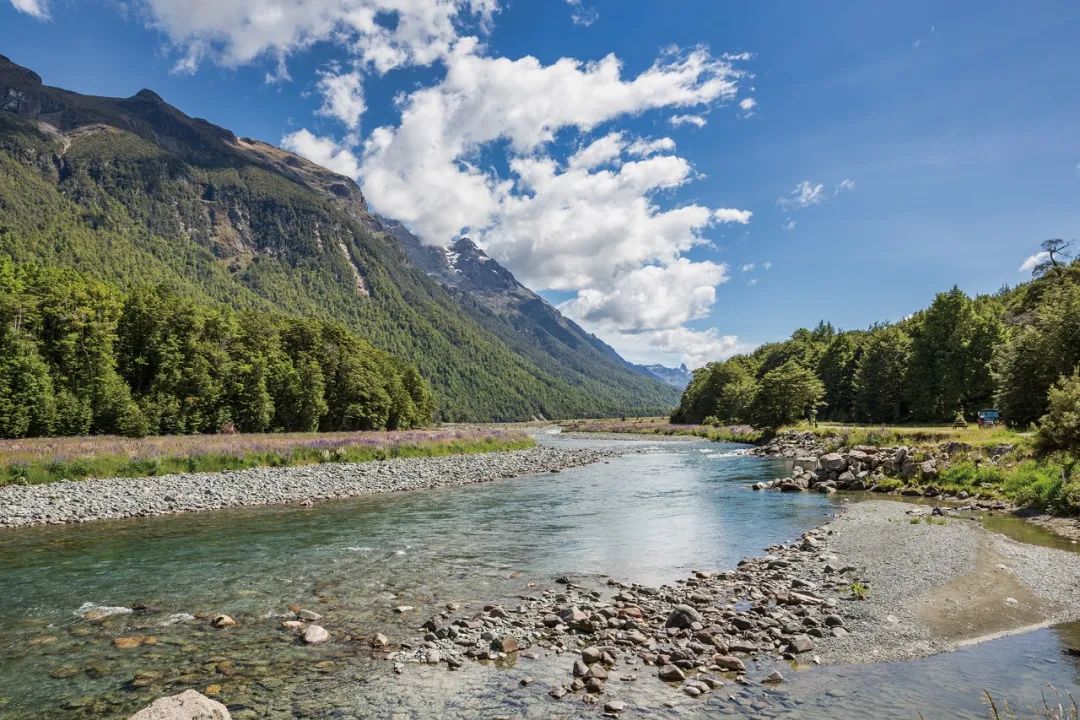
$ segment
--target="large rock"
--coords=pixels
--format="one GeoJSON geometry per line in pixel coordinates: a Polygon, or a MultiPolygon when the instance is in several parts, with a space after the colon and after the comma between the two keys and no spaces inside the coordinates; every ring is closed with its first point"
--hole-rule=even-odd
{"type": "Polygon", "coordinates": [[[843,469],[846,465],[846,459],[840,454],[835,452],[824,455],[819,458],[820,468],[826,471],[838,471],[843,469]]]}
{"type": "Polygon", "coordinates": [[[161,698],[142,710],[131,716],[128,720],[231,720],[231,716],[225,705],[206,697],[195,690],[187,690],[179,694],[161,698]]]}
{"type": "Polygon", "coordinates": [[[665,627],[671,628],[671,627],[683,629],[690,628],[693,623],[698,622],[702,622],[702,616],[696,609],[688,605],[677,605],[668,616],[665,627]]]}

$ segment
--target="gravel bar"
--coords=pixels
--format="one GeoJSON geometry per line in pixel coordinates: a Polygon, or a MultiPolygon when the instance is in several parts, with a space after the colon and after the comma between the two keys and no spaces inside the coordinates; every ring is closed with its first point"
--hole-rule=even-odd
{"type": "Polygon", "coordinates": [[[870,590],[866,600],[844,602],[844,616],[852,635],[834,640],[820,652],[822,663],[862,663],[910,659],[952,650],[961,645],[1035,627],[1080,619],[1080,553],[1021,543],[989,531],[970,519],[953,516],[944,518],[928,516],[929,508],[891,501],[869,501],[850,504],[831,524],[826,550],[840,562],[857,568],[849,579],[862,581],[870,590]]]}
{"type": "Polygon", "coordinates": [[[26,486],[0,486],[0,528],[162,515],[242,506],[305,503],[329,499],[471,484],[555,471],[585,465],[611,458],[626,451],[538,446],[524,450],[426,458],[414,458],[344,464],[328,464],[209,473],[178,474],[143,478],[92,479],[26,486]]]}

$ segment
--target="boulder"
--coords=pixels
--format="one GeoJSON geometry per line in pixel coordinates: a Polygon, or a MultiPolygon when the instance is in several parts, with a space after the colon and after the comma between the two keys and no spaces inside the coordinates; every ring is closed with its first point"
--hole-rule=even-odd
{"type": "Polygon", "coordinates": [[[805,471],[815,471],[820,468],[820,464],[818,458],[811,456],[797,457],[794,462],[796,466],[800,467],[805,471]]]}
{"type": "Polygon", "coordinates": [[[128,720],[231,720],[231,716],[226,706],[205,696],[194,690],[187,690],[179,694],[161,698],[157,700],[149,706],[131,716],[128,720]]]}
{"type": "Polygon", "coordinates": [[[212,619],[211,624],[214,628],[219,628],[219,629],[236,626],[237,622],[230,616],[225,614],[219,614],[212,619]]]}
{"type": "Polygon", "coordinates": [[[688,605],[677,605],[668,616],[664,627],[684,629],[690,628],[693,623],[698,623],[702,622],[702,616],[696,609],[688,605]]]}
{"type": "Polygon", "coordinates": [[[838,453],[833,452],[822,456],[818,459],[822,469],[828,471],[838,471],[843,469],[846,465],[846,461],[844,457],[838,453]]]}
{"type": "Polygon", "coordinates": [[[665,682],[681,682],[685,680],[685,674],[681,669],[676,666],[668,664],[661,667],[658,672],[658,677],[665,682]]]}
{"type": "Polygon", "coordinates": [[[712,659],[714,665],[728,671],[745,672],[745,665],[741,659],[733,656],[715,655],[712,659]]]}
{"type": "Polygon", "coordinates": [[[792,636],[788,641],[790,651],[796,653],[804,653],[812,650],[814,646],[812,641],[808,635],[801,634],[792,636]]]}

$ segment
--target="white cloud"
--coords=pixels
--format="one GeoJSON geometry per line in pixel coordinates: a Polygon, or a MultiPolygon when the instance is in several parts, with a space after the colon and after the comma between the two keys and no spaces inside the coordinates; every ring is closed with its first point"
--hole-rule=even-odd
{"type": "Polygon", "coordinates": [[[665,266],[649,265],[622,274],[617,284],[609,289],[586,288],[579,290],[576,298],[560,305],[559,309],[574,318],[592,325],[600,324],[612,327],[621,332],[634,332],[675,328],[686,322],[705,316],[715,302],[715,286],[728,280],[727,265],[707,261],[693,262],[685,258],[680,258],[665,266]]]}
{"type": "Polygon", "coordinates": [[[283,137],[281,143],[284,148],[291,151],[335,172],[354,178],[359,175],[359,164],[355,155],[348,147],[341,145],[331,138],[316,136],[306,129],[302,129],[283,137]]]}
{"type": "Polygon", "coordinates": [[[670,117],[668,121],[672,126],[677,127],[685,125],[692,125],[699,128],[703,127],[708,123],[703,116],[690,114],[678,114],[670,117]]]}
{"type": "MultiPolygon", "coordinates": [[[[177,65],[178,69],[192,71],[206,58],[233,67],[264,57],[281,59],[323,40],[345,45],[362,62],[380,72],[407,65],[427,65],[448,55],[463,37],[462,26],[483,30],[499,7],[497,0],[286,0],[136,0],[151,24],[166,34],[185,53],[177,65]]],[[[15,0],[16,4],[38,4],[33,0],[15,0]]]]}
{"type": "MultiPolygon", "coordinates": [[[[594,327],[637,338],[653,335],[668,348],[684,322],[706,315],[715,301],[715,286],[728,278],[725,264],[683,258],[685,251],[706,241],[702,233],[722,223],[749,223],[750,210],[661,202],[666,192],[698,179],[690,161],[675,155],[675,141],[668,137],[639,138],[609,127],[619,119],[661,109],[676,112],[671,124],[704,126],[704,114],[720,103],[735,102],[744,73],[734,65],[749,55],[715,57],[706,48],[666,49],[647,70],[628,76],[614,54],[589,62],[566,57],[546,65],[534,57],[508,58],[487,56],[478,38],[500,6],[496,0],[276,0],[137,0],[147,18],[182,50],[176,68],[193,73],[206,60],[229,66],[269,60],[274,81],[288,78],[287,58],[321,41],[344,48],[348,59],[321,71],[315,85],[323,101],[317,113],[340,121],[346,130],[342,138],[319,135],[304,127],[281,138],[283,146],[335,171],[360,180],[372,209],[403,221],[427,243],[441,245],[466,231],[533,288],[575,292],[565,311],[594,327]],[[437,62],[445,65],[445,77],[399,95],[400,121],[372,130],[359,146],[358,128],[366,112],[364,75],[437,62]],[[560,160],[565,133],[587,139],[567,160],[560,160]],[[491,151],[505,155],[505,163],[489,161],[491,151]]],[[[728,340],[694,331],[698,347],[720,348],[728,340]]]]}
{"type": "Polygon", "coordinates": [[[645,139],[637,139],[626,147],[626,151],[628,154],[640,157],[645,157],[662,152],[671,152],[675,150],[676,146],[675,141],[671,138],[665,137],[647,140],[645,139]]]}
{"type": "Polygon", "coordinates": [[[757,106],[757,102],[754,98],[748,97],[742,99],[739,103],[739,108],[743,111],[743,115],[747,117],[753,115],[753,111],[757,106]]]}
{"type": "Polygon", "coordinates": [[[324,99],[318,114],[336,118],[350,129],[355,129],[359,124],[360,119],[366,109],[363,91],[363,80],[361,74],[355,71],[340,73],[329,71],[322,73],[318,83],[318,89],[324,99]]]}
{"type": "Polygon", "coordinates": [[[755,263],[751,262],[742,265],[741,270],[743,272],[749,272],[753,271],[756,267],[755,263]]]}
{"type": "Polygon", "coordinates": [[[1032,272],[1037,265],[1050,259],[1050,254],[1045,251],[1041,251],[1026,258],[1019,268],[1017,272],[1032,272]]]}
{"type": "Polygon", "coordinates": [[[48,6],[46,0],[11,0],[12,4],[16,10],[32,16],[39,19],[44,20],[49,18],[48,6]]]}
{"type": "Polygon", "coordinates": [[[599,138],[584,146],[568,159],[568,167],[589,169],[618,160],[621,156],[625,147],[622,132],[613,132],[599,138]]]}
{"type": "Polygon", "coordinates": [[[778,204],[785,209],[800,209],[821,203],[826,198],[824,184],[804,180],[799,183],[785,196],[778,199],[778,204]]]}
{"type": "MultiPolygon", "coordinates": [[[[855,187],[855,181],[848,179],[843,179],[833,190],[831,194],[828,193],[823,183],[804,180],[800,182],[786,195],[777,200],[778,205],[783,209],[788,211],[801,209],[822,203],[830,197],[834,197],[842,192],[852,191],[855,187]]],[[[793,229],[794,225],[790,220],[784,225],[784,229],[793,229]]]]}
{"type": "Polygon", "coordinates": [[[712,216],[713,221],[717,223],[731,223],[744,225],[748,224],[753,214],[752,211],[729,208],[718,208],[713,211],[712,216]]]}
{"type": "Polygon", "coordinates": [[[767,260],[762,265],[762,266],[766,271],[770,270],[772,266],[772,262],[767,260]]]}
{"type": "Polygon", "coordinates": [[[752,278],[747,281],[747,285],[750,286],[754,286],[758,284],[759,280],[759,278],[752,278]]]}
{"type": "Polygon", "coordinates": [[[574,24],[585,27],[591,26],[599,17],[599,12],[592,4],[592,0],[566,0],[566,2],[571,8],[571,19],[574,24]]]}
{"type": "Polygon", "coordinates": [[[605,331],[604,337],[621,349],[627,358],[637,363],[661,363],[669,365],[684,363],[691,369],[703,366],[709,362],[725,359],[735,354],[752,349],[738,341],[738,337],[733,335],[720,335],[716,329],[696,330],[684,327],[637,333],[621,333],[610,330],[605,331]]]}
{"type": "Polygon", "coordinates": [[[782,224],[782,228],[787,231],[795,230],[796,225],[796,221],[790,217],[782,224]]]}
{"type": "Polygon", "coordinates": [[[833,193],[834,196],[842,192],[854,190],[855,186],[855,181],[848,179],[843,179],[836,187],[833,193]]]}

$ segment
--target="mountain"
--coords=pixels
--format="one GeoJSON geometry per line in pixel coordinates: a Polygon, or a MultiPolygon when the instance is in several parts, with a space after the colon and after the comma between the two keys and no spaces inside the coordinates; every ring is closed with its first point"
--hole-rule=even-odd
{"type": "Polygon", "coordinates": [[[566,319],[474,247],[459,240],[453,264],[441,249],[446,266],[440,275],[434,256],[406,237],[400,224],[372,216],[356,183],[293,154],[186,115],[146,89],[128,98],[94,97],[44,85],[36,74],[0,56],[0,250],[17,261],[67,266],[123,286],[163,283],[191,296],[232,306],[331,318],[351,327],[374,345],[415,364],[437,393],[441,420],[505,420],[666,412],[678,398],[675,392],[623,360],[613,350],[566,319]]]}
{"type": "Polygon", "coordinates": [[[677,368],[673,368],[658,364],[649,364],[651,365],[638,366],[663,382],[681,391],[687,387],[692,379],[693,376],[684,363],[677,368]]]}
{"type": "Polygon", "coordinates": [[[629,382],[648,387],[658,378],[650,372],[623,359],[613,348],[560,313],[540,296],[520,283],[513,275],[468,238],[461,238],[444,248],[424,244],[398,221],[376,217],[383,229],[399,241],[414,264],[446,289],[476,322],[499,337],[517,352],[579,387],[589,387],[601,383],[591,392],[602,392],[602,385],[629,382]]]}

